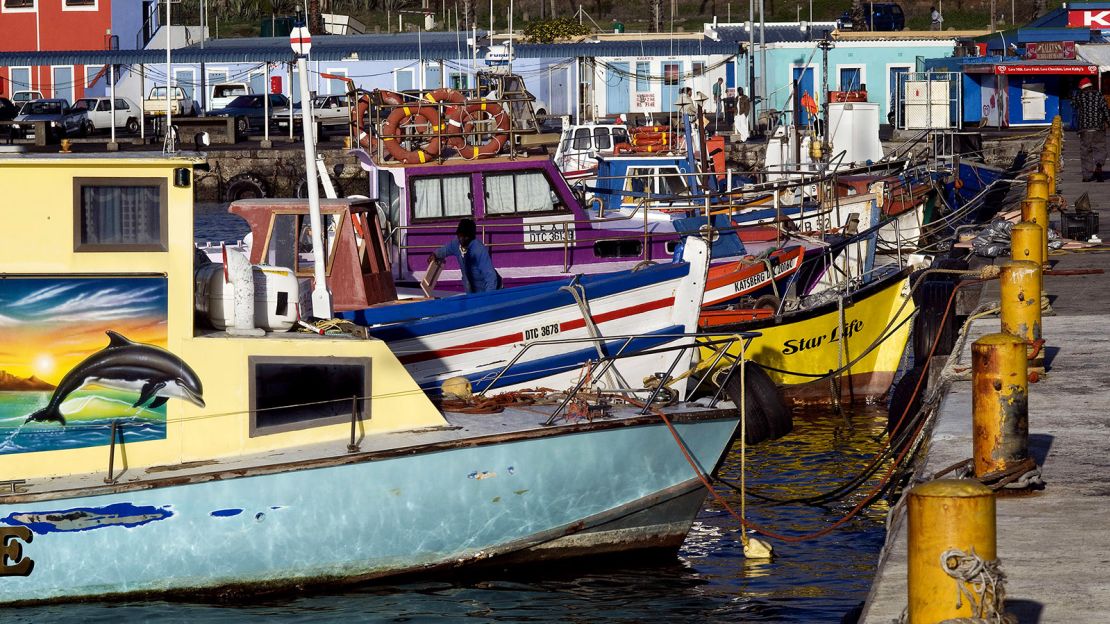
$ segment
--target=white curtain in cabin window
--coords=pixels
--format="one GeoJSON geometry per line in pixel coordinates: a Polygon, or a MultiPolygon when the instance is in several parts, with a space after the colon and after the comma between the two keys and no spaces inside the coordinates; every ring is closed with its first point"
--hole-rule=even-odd
{"type": "Polygon", "coordinates": [[[470,194],[471,182],[469,175],[442,178],[445,216],[466,217],[472,216],[473,210],[470,194]]]}
{"type": "Polygon", "coordinates": [[[504,175],[487,176],[485,180],[486,194],[486,214],[511,214],[515,211],[514,207],[515,203],[514,193],[513,174],[504,175]]]}
{"type": "Polygon", "coordinates": [[[468,175],[439,178],[415,178],[412,185],[414,202],[414,215],[415,219],[448,217],[453,216],[469,216],[473,213],[471,200],[469,196],[470,186],[470,179],[468,175]]]}
{"type": "Polygon", "coordinates": [[[553,210],[552,195],[550,187],[545,176],[542,172],[528,172],[515,175],[516,193],[516,207],[518,212],[541,212],[553,210]]]}
{"type": "Polygon", "coordinates": [[[160,244],[160,191],[158,187],[148,186],[86,186],[81,189],[82,213],[82,243],[106,245],[117,244],[160,244]]]}

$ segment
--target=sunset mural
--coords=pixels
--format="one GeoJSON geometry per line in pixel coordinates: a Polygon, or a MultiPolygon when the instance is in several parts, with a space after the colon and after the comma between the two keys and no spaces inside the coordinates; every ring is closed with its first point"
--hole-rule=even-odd
{"type": "Polygon", "coordinates": [[[35,377],[54,385],[78,362],[108,344],[107,329],[112,329],[134,341],[165,347],[166,329],[167,286],[164,278],[122,278],[11,278],[0,280],[0,370],[18,378],[35,377]]]}
{"type": "Polygon", "coordinates": [[[130,442],[165,438],[166,386],[177,381],[159,377],[146,361],[161,362],[187,379],[188,399],[202,405],[201,384],[185,363],[166,351],[167,280],[160,277],[0,278],[0,455],[103,445],[109,443],[113,422],[121,423],[124,438],[130,442]]]}

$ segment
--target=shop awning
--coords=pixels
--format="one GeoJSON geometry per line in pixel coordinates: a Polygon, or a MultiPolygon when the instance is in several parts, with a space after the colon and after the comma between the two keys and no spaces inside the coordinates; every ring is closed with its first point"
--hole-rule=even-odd
{"type": "Polygon", "coordinates": [[[1087,62],[1098,66],[1100,71],[1110,71],[1110,44],[1078,44],[1076,47],[1078,57],[1087,62]]]}

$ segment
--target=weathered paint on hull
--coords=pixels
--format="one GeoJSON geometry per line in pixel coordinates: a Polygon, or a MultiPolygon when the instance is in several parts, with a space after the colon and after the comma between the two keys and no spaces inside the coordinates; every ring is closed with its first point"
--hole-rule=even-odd
{"type": "MultiPolygon", "coordinates": [[[[702,499],[697,479],[665,426],[659,423],[580,431],[551,430],[549,435],[316,468],[304,468],[246,477],[228,474],[212,480],[96,496],[1,505],[0,521],[17,515],[129,505],[170,512],[131,527],[107,522],[80,530],[38,530],[23,552],[36,563],[29,577],[7,577],[0,585],[0,602],[33,602],[126,594],[193,593],[367,579],[467,565],[503,556],[525,561],[645,548],[674,547],[681,542],[702,499]],[[614,453],[613,448],[638,449],[637,453],[614,453]]],[[[738,421],[727,419],[675,424],[699,466],[714,466],[727,448],[738,421]]]]}

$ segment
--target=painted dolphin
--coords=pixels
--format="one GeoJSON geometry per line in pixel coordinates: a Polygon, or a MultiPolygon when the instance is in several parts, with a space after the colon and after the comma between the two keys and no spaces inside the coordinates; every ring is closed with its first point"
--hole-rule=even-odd
{"type": "Polygon", "coordinates": [[[132,407],[137,407],[149,401],[149,408],[161,407],[169,398],[181,398],[204,408],[202,384],[196,373],[182,360],[165,349],[146,344],[136,343],[113,331],[108,330],[109,342],[108,346],[83,360],[65,375],[55,390],[47,406],[29,415],[27,421],[57,421],[64,426],[65,420],[58,408],[70,394],[88,385],[96,385],[139,392],[139,397],[132,407]]]}

